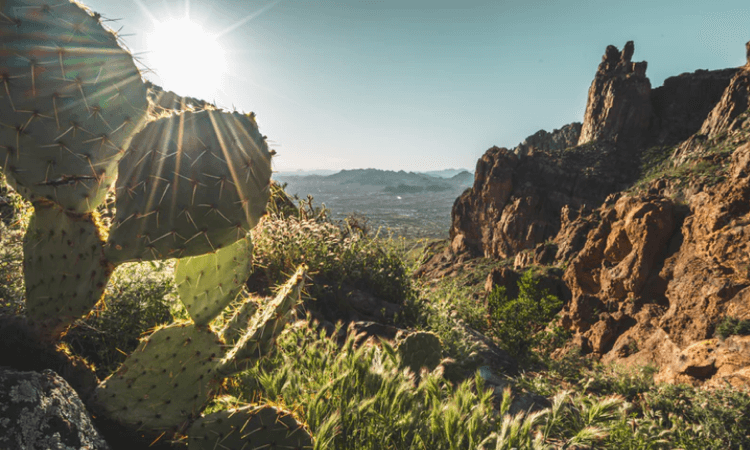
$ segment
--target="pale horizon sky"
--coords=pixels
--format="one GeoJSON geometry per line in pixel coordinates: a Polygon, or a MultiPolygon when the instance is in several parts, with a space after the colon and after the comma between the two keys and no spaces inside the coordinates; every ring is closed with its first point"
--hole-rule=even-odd
{"type": "Polygon", "coordinates": [[[652,87],[660,86],[665,78],[689,71],[735,67],[745,64],[745,44],[750,38],[750,5],[745,1],[698,1],[522,0],[500,1],[474,0],[273,0],[251,1],[211,0],[172,0],[156,1],[84,0],[85,4],[107,18],[120,20],[108,23],[120,31],[126,44],[154,73],[145,76],[177,94],[212,100],[224,108],[256,113],[260,128],[278,153],[273,166],[278,171],[369,168],[416,171],[474,167],[478,158],[492,145],[512,147],[542,128],[550,131],[583,118],[587,92],[607,44],[621,48],[629,40],[635,41],[634,61],[646,60],[652,87]],[[179,30],[201,29],[214,36],[216,47],[205,50],[204,42],[169,28],[168,21],[188,16],[194,24],[181,23],[179,30]],[[166,30],[176,41],[173,54],[153,60],[156,29],[166,30]],[[178,56],[177,79],[165,64],[166,58],[178,56]]]}

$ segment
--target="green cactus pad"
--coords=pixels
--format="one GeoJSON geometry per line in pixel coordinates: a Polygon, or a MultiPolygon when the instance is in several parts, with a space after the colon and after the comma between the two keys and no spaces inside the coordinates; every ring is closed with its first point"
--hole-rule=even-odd
{"type": "Polygon", "coordinates": [[[251,238],[247,237],[227,247],[205,255],[179,259],[175,271],[175,280],[180,298],[193,321],[198,325],[206,325],[219,315],[225,307],[235,299],[243,287],[252,270],[251,262],[252,252],[251,238]]]}
{"type": "Polygon", "coordinates": [[[206,110],[198,112],[186,112],[151,122],[132,142],[130,148],[120,163],[117,184],[117,211],[110,233],[107,255],[112,261],[144,260],[201,255],[227,246],[244,237],[264,213],[270,190],[271,167],[269,150],[253,119],[246,115],[206,110]]]}
{"type": "Polygon", "coordinates": [[[295,419],[290,413],[271,406],[253,406],[240,409],[220,411],[210,414],[197,420],[188,430],[188,450],[242,449],[246,450],[279,449],[301,450],[313,448],[313,440],[311,435],[304,425],[295,419]]]}
{"type": "Polygon", "coordinates": [[[24,239],[24,268],[27,314],[41,329],[46,336],[57,337],[74,321],[89,312],[101,298],[113,269],[104,260],[103,247],[98,228],[91,215],[65,212],[56,205],[37,203],[24,239]]]}
{"type": "Polygon", "coordinates": [[[134,134],[145,125],[148,107],[146,87],[130,53],[120,47],[116,35],[102,26],[100,17],[76,3],[65,0],[54,2],[35,0],[9,0],[3,3],[0,18],[0,164],[15,189],[28,200],[48,199],[60,204],[63,208],[80,212],[90,212],[103,202],[108,189],[116,178],[117,162],[134,134]]]}
{"type": "Polygon", "coordinates": [[[252,297],[247,297],[241,305],[236,309],[219,334],[224,342],[230,345],[234,345],[244,334],[248,328],[250,322],[258,310],[258,305],[252,297]]]}
{"type": "Polygon", "coordinates": [[[397,352],[399,356],[402,367],[409,367],[415,374],[419,374],[422,368],[426,368],[431,371],[435,369],[440,363],[442,356],[442,345],[439,337],[432,332],[418,331],[409,334],[400,341],[397,348],[397,352]]]}
{"type": "Polygon", "coordinates": [[[182,430],[191,420],[199,415],[216,387],[216,363],[222,352],[221,343],[211,331],[186,324],[176,324],[158,330],[141,342],[139,346],[125,361],[118,370],[97,387],[92,405],[94,410],[125,426],[157,432],[182,430]]]}
{"type": "Polygon", "coordinates": [[[268,354],[274,346],[276,337],[284,328],[290,318],[294,308],[300,301],[301,292],[304,287],[307,266],[300,266],[295,273],[279,290],[275,298],[261,309],[250,322],[249,328],[222,360],[218,368],[221,373],[228,375],[235,373],[242,369],[241,365],[246,360],[258,359],[268,354]]]}

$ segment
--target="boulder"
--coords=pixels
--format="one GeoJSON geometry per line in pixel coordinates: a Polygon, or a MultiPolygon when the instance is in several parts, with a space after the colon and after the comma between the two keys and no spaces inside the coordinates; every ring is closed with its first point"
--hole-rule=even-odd
{"type": "Polygon", "coordinates": [[[22,372],[0,366],[0,448],[7,449],[48,450],[102,450],[110,449],[94,426],[90,417],[78,395],[65,380],[51,370],[45,370],[41,372],[22,372]]]}

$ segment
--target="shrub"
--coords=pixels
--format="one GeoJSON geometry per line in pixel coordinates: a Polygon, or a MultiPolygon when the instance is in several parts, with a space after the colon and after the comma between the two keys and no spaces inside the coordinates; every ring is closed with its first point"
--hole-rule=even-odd
{"type": "Polygon", "coordinates": [[[741,320],[731,316],[727,316],[716,326],[715,335],[723,340],[732,335],[739,335],[741,336],[750,335],[750,320],[741,320]]]}
{"type": "Polygon", "coordinates": [[[750,395],[747,391],[737,390],[730,387],[711,390],[697,389],[690,386],[665,384],[643,395],[643,409],[664,418],[664,426],[671,430],[671,445],[687,449],[704,449],[708,448],[737,449],[750,448],[750,417],[750,395]]]}
{"type": "Polygon", "coordinates": [[[473,349],[471,342],[462,327],[456,323],[460,321],[481,332],[486,332],[488,328],[488,312],[486,306],[473,298],[473,289],[469,286],[464,286],[454,280],[442,280],[436,286],[424,286],[416,299],[408,304],[405,325],[421,328],[432,331],[440,336],[446,355],[460,361],[470,354],[473,349]]]}
{"type": "Polygon", "coordinates": [[[310,296],[321,301],[320,306],[335,315],[344,301],[344,296],[349,289],[367,290],[374,295],[392,303],[401,304],[414,293],[408,265],[404,258],[403,249],[391,239],[365,236],[349,228],[345,230],[323,217],[309,218],[290,216],[285,218],[270,214],[253,232],[254,250],[253,254],[256,271],[263,274],[265,279],[262,285],[271,286],[280,283],[301,263],[307,263],[314,281],[310,287],[310,296]]]}
{"type": "Polygon", "coordinates": [[[488,297],[488,305],[492,321],[492,332],[497,336],[500,346],[514,356],[521,358],[530,357],[532,351],[546,340],[550,339],[549,332],[545,331],[546,326],[555,316],[562,306],[562,301],[544,289],[540,288],[531,269],[526,271],[518,281],[519,295],[514,299],[509,298],[503,286],[496,286],[488,297]]]}

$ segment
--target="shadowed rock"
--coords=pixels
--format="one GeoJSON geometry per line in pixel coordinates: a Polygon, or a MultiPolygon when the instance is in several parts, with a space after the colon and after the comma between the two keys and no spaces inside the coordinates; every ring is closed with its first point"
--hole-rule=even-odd
{"type": "Polygon", "coordinates": [[[0,367],[0,448],[7,449],[45,450],[52,449],[91,450],[108,450],[109,446],[102,438],[94,426],[89,415],[77,394],[65,380],[51,370],[40,372],[22,372],[0,367]]]}

